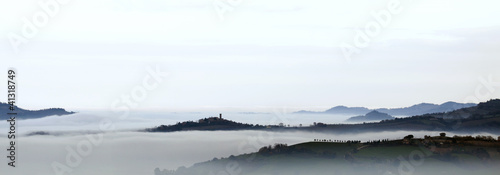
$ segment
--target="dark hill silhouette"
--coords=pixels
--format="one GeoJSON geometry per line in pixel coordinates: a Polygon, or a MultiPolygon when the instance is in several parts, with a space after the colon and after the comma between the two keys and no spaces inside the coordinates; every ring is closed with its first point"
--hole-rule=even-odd
{"type": "Polygon", "coordinates": [[[346,120],[346,121],[351,122],[356,122],[373,121],[379,121],[384,120],[393,119],[395,118],[390,115],[389,115],[386,113],[382,113],[378,111],[374,110],[366,114],[365,115],[352,117],[346,120]]]}
{"type": "Polygon", "coordinates": [[[485,118],[500,117],[500,99],[495,99],[487,102],[481,103],[476,106],[467,108],[460,109],[446,113],[436,113],[427,115],[427,116],[431,116],[439,118],[450,119],[458,119],[473,118],[478,119],[485,118]]]}
{"type": "MultiPolygon", "coordinates": [[[[28,110],[15,106],[15,112],[17,113],[16,118],[17,119],[30,119],[41,118],[43,117],[56,115],[58,116],[72,114],[76,112],[69,112],[64,109],[60,108],[53,108],[37,110],[28,110]]],[[[6,120],[10,118],[10,116],[6,115],[8,113],[13,112],[9,110],[10,104],[0,102],[0,119],[2,120],[6,120]]]]}
{"type": "MultiPolygon", "coordinates": [[[[306,142],[293,145],[277,144],[261,147],[258,152],[250,153],[223,158],[197,163],[189,167],[180,167],[176,170],[166,170],[160,171],[159,167],[154,170],[155,175],[179,175],[216,174],[238,174],[242,175],[265,174],[291,174],[298,175],[321,174],[395,174],[410,166],[415,167],[415,174],[444,174],[448,175],[467,174],[498,174],[498,163],[500,163],[500,155],[498,151],[500,141],[488,136],[462,136],[446,137],[444,132],[439,136],[426,136],[422,138],[415,138],[410,134],[403,139],[391,140],[387,139],[375,141],[361,142],[353,140],[332,140],[315,139],[311,142],[306,142]],[[416,166],[407,161],[411,156],[416,154],[429,163],[416,166]]],[[[413,158],[409,161],[417,162],[413,158]]]]}
{"type": "Polygon", "coordinates": [[[162,125],[157,127],[151,128],[146,129],[146,131],[151,132],[171,132],[177,131],[200,130],[232,130],[255,129],[263,129],[265,126],[248,124],[239,123],[229,120],[223,118],[211,117],[207,118],[201,119],[197,122],[192,121],[180,122],[174,125],[162,125]]]}

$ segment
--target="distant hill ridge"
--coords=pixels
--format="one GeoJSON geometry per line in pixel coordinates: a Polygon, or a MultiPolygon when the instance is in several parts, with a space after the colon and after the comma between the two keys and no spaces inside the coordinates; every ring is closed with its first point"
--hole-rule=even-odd
{"type": "Polygon", "coordinates": [[[355,117],[361,120],[370,119],[379,120],[379,122],[371,122],[360,124],[327,124],[319,122],[309,126],[299,127],[295,126],[291,127],[286,127],[286,123],[278,125],[256,125],[239,123],[229,120],[214,117],[201,119],[197,122],[194,121],[180,122],[174,125],[162,125],[157,127],[145,129],[144,131],[151,132],[170,132],[181,131],[204,130],[263,130],[272,131],[301,130],[323,132],[356,133],[382,131],[397,131],[401,130],[410,131],[436,131],[475,132],[481,132],[500,133],[500,99],[493,99],[472,107],[459,109],[454,111],[411,116],[412,117],[395,118],[385,113],[377,111],[372,111],[366,115],[355,117]]]}
{"type": "Polygon", "coordinates": [[[427,103],[422,103],[414,105],[408,107],[398,108],[385,108],[371,109],[364,107],[356,107],[338,106],[334,107],[322,112],[306,111],[302,110],[295,113],[314,113],[335,114],[343,114],[358,115],[362,115],[370,112],[374,110],[382,113],[386,113],[393,116],[398,115],[412,116],[417,115],[421,115],[429,113],[449,112],[449,111],[476,106],[478,104],[470,103],[459,103],[450,101],[439,105],[435,104],[427,103]]]}
{"type": "Polygon", "coordinates": [[[450,112],[432,113],[426,114],[421,116],[430,116],[438,118],[449,119],[482,119],[489,118],[500,117],[500,99],[493,99],[486,102],[479,103],[478,105],[472,107],[455,110],[450,112]]]}
{"type": "MultiPolygon", "coordinates": [[[[48,116],[59,115],[57,116],[63,115],[67,115],[76,113],[74,112],[69,112],[62,108],[53,108],[37,110],[28,110],[14,106],[16,107],[14,112],[17,113],[16,118],[17,119],[31,119],[40,118],[48,116]]],[[[6,114],[11,112],[13,112],[9,110],[10,104],[6,103],[0,102],[0,119],[2,120],[6,120],[10,118],[11,117],[6,114]]]]}
{"type": "Polygon", "coordinates": [[[394,119],[394,117],[386,113],[382,113],[378,111],[374,110],[365,115],[352,117],[346,120],[346,121],[351,122],[371,121],[379,121],[383,120],[394,119]]]}
{"type": "Polygon", "coordinates": [[[340,132],[362,132],[385,131],[396,131],[401,130],[410,131],[421,131],[425,130],[430,131],[440,131],[469,132],[486,132],[498,134],[500,133],[500,99],[494,99],[480,103],[476,106],[456,110],[448,112],[435,113],[431,113],[402,118],[397,118],[390,120],[383,120],[379,122],[360,124],[322,124],[321,127],[309,128],[310,130],[340,132]]]}

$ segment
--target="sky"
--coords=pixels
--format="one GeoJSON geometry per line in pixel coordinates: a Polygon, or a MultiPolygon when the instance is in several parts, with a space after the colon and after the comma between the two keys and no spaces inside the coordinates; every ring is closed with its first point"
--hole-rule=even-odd
{"type": "MultiPolygon", "coordinates": [[[[62,107],[71,110],[117,110],[121,109],[171,111],[266,111],[286,107],[290,109],[325,110],[336,105],[377,107],[404,107],[423,102],[442,103],[449,101],[466,102],[478,102],[500,97],[500,54],[496,40],[500,39],[499,2],[491,0],[466,1],[462,0],[421,1],[399,0],[354,0],[350,1],[316,0],[303,1],[295,0],[236,0],[232,1],[216,0],[88,0],[84,1],[60,0],[22,0],[5,2],[0,7],[0,72],[4,72],[0,80],[6,83],[7,69],[14,68],[17,73],[17,105],[31,109],[62,107]]],[[[7,92],[5,85],[0,87],[0,92],[7,92]]],[[[6,101],[6,94],[0,100],[6,101]]]]}

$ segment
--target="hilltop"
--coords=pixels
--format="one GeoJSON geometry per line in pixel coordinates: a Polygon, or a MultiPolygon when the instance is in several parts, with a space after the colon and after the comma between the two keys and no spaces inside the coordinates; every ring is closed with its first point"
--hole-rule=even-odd
{"type": "Polygon", "coordinates": [[[171,132],[178,131],[201,130],[232,130],[255,129],[263,129],[265,126],[258,125],[246,124],[240,123],[225,119],[221,117],[211,117],[207,118],[201,119],[196,122],[192,121],[180,122],[174,125],[162,125],[157,127],[151,128],[146,129],[145,131],[152,132],[171,132]]]}
{"type": "MultiPolygon", "coordinates": [[[[30,119],[41,118],[43,117],[57,115],[57,116],[73,114],[76,112],[69,112],[62,108],[53,108],[37,110],[28,110],[15,106],[15,112],[17,113],[16,118],[17,119],[30,119]]],[[[1,113],[0,118],[2,120],[6,120],[11,116],[5,115],[3,115],[11,112],[13,112],[9,110],[10,104],[0,102],[0,115],[1,113]]]]}

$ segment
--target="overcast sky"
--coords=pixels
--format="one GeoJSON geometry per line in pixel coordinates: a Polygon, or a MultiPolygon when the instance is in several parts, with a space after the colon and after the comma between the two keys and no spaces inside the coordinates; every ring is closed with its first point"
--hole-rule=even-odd
{"type": "MultiPolygon", "coordinates": [[[[449,101],[465,102],[474,99],[481,101],[500,97],[499,41],[500,37],[499,1],[441,0],[416,1],[404,0],[346,0],[342,1],[326,0],[235,0],[233,4],[220,5],[224,0],[99,0],[71,1],[66,4],[53,0],[21,0],[4,2],[0,6],[0,72],[4,72],[0,80],[6,81],[6,70],[13,66],[18,72],[18,105],[27,108],[63,107],[72,110],[97,109],[109,110],[119,106],[140,110],[196,111],[201,110],[265,110],[284,107],[299,109],[322,110],[338,105],[376,107],[401,107],[423,102],[438,103],[449,101]],[[157,69],[170,74],[156,87],[145,91],[144,99],[131,101],[138,106],[127,104],[120,99],[143,88],[144,79],[149,76],[148,69],[157,69]],[[361,48],[355,41],[365,30],[365,26],[373,24],[380,26],[379,31],[372,27],[369,31],[375,32],[361,48]],[[347,44],[359,50],[348,59],[341,48],[347,44]],[[373,14],[383,14],[384,11],[391,15],[382,25],[373,14]],[[49,1],[58,4],[49,8],[50,14],[39,3],[49,1]],[[220,15],[214,5],[230,10],[220,15]],[[37,32],[25,29],[31,22],[37,32]]],[[[0,101],[6,101],[6,95],[0,95],[0,101]]],[[[0,92],[6,92],[6,86],[2,85],[0,92]]]]}

